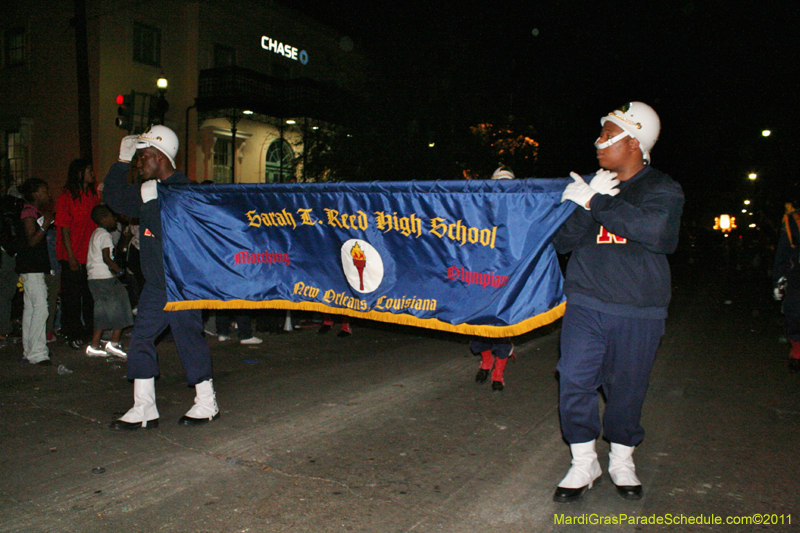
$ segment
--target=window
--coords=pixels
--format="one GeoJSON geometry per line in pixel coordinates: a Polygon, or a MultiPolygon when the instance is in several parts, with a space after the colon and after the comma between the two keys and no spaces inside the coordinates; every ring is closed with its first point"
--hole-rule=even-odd
{"type": "Polygon", "coordinates": [[[133,57],[134,61],[154,66],[161,66],[161,34],[160,30],[142,24],[134,23],[134,49],[133,57]]]}
{"type": "Polygon", "coordinates": [[[213,166],[213,182],[220,184],[229,184],[233,182],[231,163],[231,148],[232,144],[230,139],[218,137],[214,145],[213,166]]]}
{"type": "Polygon", "coordinates": [[[19,65],[24,63],[26,58],[25,47],[26,36],[24,28],[15,28],[6,31],[4,37],[4,66],[10,66],[19,65]]]}
{"type": "Polygon", "coordinates": [[[236,62],[236,56],[235,49],[226,46],[215,44],[214,47],[214,68],[235,66],[236,62]]]}
{"type": "Polygon", "coordinates": [[[265,166],[265,183],[281,183],[290,181],[293,177],[293,167],[294,153],[289,143],[282,139],[277,139],[271,143],[267,151],[265,166]]]}
{"type": "Polygon", "coordinates": [[[4,158],[3,165],[4,169],[3,181],[8,185],[19,185],[26,179],[27,171],[28,149],[23,134],[18,130],[14,130],[4,132],[4,158]]]}

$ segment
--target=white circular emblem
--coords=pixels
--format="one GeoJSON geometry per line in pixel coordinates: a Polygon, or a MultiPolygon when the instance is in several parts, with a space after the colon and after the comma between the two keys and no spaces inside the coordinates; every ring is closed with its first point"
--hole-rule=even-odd
{"type": "Polygon", "coordinates": [[[350,286],[359,293],[370,293],[376,290],[380,285],[384,276],[384,266],[380,255],[376,249],[366,241],[359,239],[350,239],[341,246],[341,259],[343,271],[350,286]]]}

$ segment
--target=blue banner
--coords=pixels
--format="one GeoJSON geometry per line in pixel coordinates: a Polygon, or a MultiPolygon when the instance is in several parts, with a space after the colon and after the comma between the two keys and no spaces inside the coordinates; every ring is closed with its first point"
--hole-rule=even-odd
{"type": "Polygon", "coordinates": [[[563,280],[551,238],[576,207],[572,202],[559,202],[567,179],[505,180],[264,185],[260,184],[159,186],[162,214],[164,258],[169,310],[196,308],[266,308],[316,311],[487,337],[517,336],[558,319],[564,312],[563,280]]]}

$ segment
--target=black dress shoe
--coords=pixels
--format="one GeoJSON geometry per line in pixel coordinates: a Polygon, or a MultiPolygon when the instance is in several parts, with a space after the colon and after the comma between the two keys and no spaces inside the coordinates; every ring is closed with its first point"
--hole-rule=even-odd
{"type": "Polygon", "coordinates": [[[800,359],[790,358],[789,357],[789,362],[788,367],[790,371],[795,373],[800,372],[800,359]]]}
{"type": "Polygon", "coordinates": [[[482,383],[486,382],[488,378],[491,371],[491,369],[479,369],[479,370],[476,375],[475,380],[477,383],[482,383]]]}
{"type": "Polygon", "coordinates": [[[208,418],[197,419],[199,418],[192,418],[184,415],[179,419],[178,424],[188,426],[197,426],[204,425],[214,420],[217,420],[220,416],[219,412],[210,419],[208,418]]]}
{"type": "Polygon", "coordinates": [[[504,388],[504,383],[500,381],[493,381],[492,384],[492,390],[495,391],[502,391],[504,388]]]}
{"type": "Polygon", "coordinates": [[[325,334],[332,329],[330,325],[322,325],[317,332],[320,335],[325,334]]]}
{"type": "Polygon", "coordinates": [[[337,333],[337,337],[343,338],[344,337],[348,337],[352,335],[352,332],[350,331],[344,330],[340,330],[338,334],[337,333]]]}
{"type": "Polygon", "coordinates": [[[52,366],[53,362],[49,359],[45,359],[34,364],[37,366],[52,366]]]}
{"type": "Polygon", "coordinates": [[[127,422],[120,420],[116,420],[110,424],[109,429],[116,431],[132,431],[137,430],[140,428],[147,429],[153,429],[158,427],[159,419],[155,419],[145,422],[135,422],[127,422]]]}
{"type": "Polygon", "coordinates": [[[621,497],[627,500],[640,500],[642,497],[642,485],[628,486],[623,486],[615,485],[616,488],[621,497]]]}
{"type": "MultiPolygon", "coordinates": [[[[577,488],[571,488],[557,487],[557,488],[553,496],[553,501],[559,503],[572,503],[580,500],[585,493],[589,489],[589,485],[577,488]]],[[[602,478],[599,475],[593,482],[592,487],[594,487],[600,484],[602,478]]]]}

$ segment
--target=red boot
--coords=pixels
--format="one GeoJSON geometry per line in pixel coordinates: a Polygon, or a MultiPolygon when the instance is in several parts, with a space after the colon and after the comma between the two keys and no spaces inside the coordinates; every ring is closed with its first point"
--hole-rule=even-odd
{"type": "Polygon", "coordinates": [[[337,336],[340,337],[347,337],[352,335],[352,330],[349,321],[349,317],[344,317],[342,322],[341,329],[337,336]]]}
{"type": "Polygon", "coordinates": [[[494,363],[494,358],[491,350],[486,350],[481,353],[481,364],[479,370],[476,375],[475,381],[478,383],[484,383],[488,378],[491,370],[494,363]]]}
{"type": "Polygon", "coordinates": [[[800,341],[790,340],[791,346],[791,350],[789,356],[789,368],[791,372],[800,372],[800,341]]]}
{"type": "Polygon", "coordinates": [[[319,329],[317,333],[321,335],[327,333],[332,328],[333,324],[333,317],[330,315],[324,315],[324,320],[322,325],[319,329]]]}
{"type": "Polygon", "coordinates": [[[503,359],[498,359],[495,361],[494,368],[492,372],[492,389],[496,391],[501,391],[504,387],[504,381],[503,377],[505,368],[508,361],[508,357],[503,359]]]}

